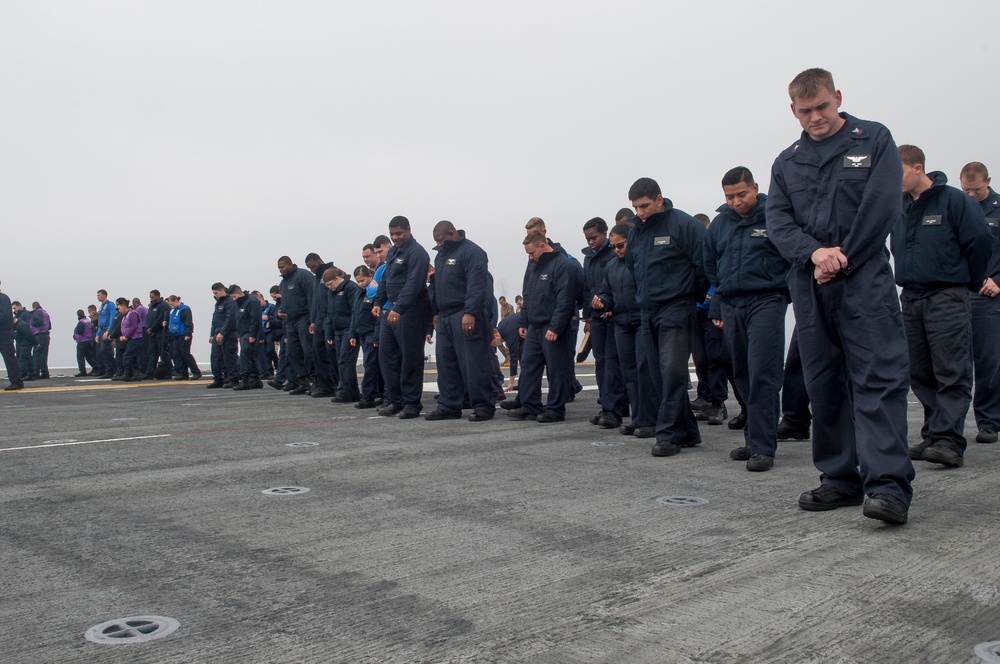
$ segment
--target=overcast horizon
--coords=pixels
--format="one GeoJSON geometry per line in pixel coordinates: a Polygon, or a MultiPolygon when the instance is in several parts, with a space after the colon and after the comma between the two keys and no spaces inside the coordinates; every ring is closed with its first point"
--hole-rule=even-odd
{"type": "Polygon", "coordinates": [[[275,260],[285,253],[301,266],[310,251],[350,271],[361,263],[360,252],[397,214],[409,217],[415,238],[433,255],[432,225],[447,218],[488,251],[498,295],[517,295],[526,259],[521,244],[525,222],[534,215],[546,220],[550,237],[581,258],[583,222],[597,215],[611,223],[635,178],[653,176],[678,209],[711,215],[723,201],[719,179],[733,165],[748,166],[766,193],[771,162],[801,132],[787,99],[787,83],[803,68],[830,69],[843,93],[843,111],[888,125],[896,141],[923,147],[929,170],[942,170],[956,186],[961,165],[976,159],[1000,173],[1000,141],[994,128],[1000,93],[992,79],[1000,3],[885,2],[818,6],[792,2],[739,3],[543,2],[474,3],[210,2],[0,2],[0,217],[5,238],[0,290],[27,306],[37,299],[53,318],[50,366],[75,367],[74,312],[96,301],[96,290],[147,301],[149,289],[181,295],[195,312],[195,358],[206,364],[213,281],[265,291],[279,280],[275,260]]]}

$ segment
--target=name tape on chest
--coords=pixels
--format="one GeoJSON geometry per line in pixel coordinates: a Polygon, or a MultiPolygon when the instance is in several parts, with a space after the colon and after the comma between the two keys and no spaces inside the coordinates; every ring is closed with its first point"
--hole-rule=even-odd
{"type": "Polygon", "coordinates": [[[871,155],[845,155],[843,161],[843,168],[871,168],[871,155]]]}
{"type": "Polygon", "coordinates": [[[666,246],[671,244],[671,236],[664,236],[660,237],[654,237],[654,246],[666,246]]]}
{"type": "Polygon", "coordinates": [[[457,265],[457,259],[451,258],[450,259],[446,259],[446,263],[444,263],[448,266],[453,266],[457,265]]]}
{"type": "Polygon", "coordinates": [[[751,230],[750,238],[767,238],[768,236],[766,228],[755,228],[751,230]]]}
{"type": "Polygon", "coordinates": [[[922,225],[927,226],[940,226],[942,222],[943,215],[929,215],[922,218],[922,225]]]}
{"type": "Polygon", "coordinates": [[[542,274],[539,276],[539,280],[542,281],[547,281],[549,278],[549,274],[542,274]]]}

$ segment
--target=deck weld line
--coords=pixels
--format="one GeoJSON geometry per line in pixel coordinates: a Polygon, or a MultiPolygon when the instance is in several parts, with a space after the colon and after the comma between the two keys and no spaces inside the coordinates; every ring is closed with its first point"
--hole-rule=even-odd
{"type": "Polygon", "coordinates": [[[82,445],[100,443],[116,442],[171,437],[173,434],[159,434],[155,435],[151,435],[119,438],[105,439],[89,441],[80,441],[56,443],[49,443],[36,445],[7,448],[0,448],[0,452],[9,451],[26,450],[46,448],[82,445]]]}

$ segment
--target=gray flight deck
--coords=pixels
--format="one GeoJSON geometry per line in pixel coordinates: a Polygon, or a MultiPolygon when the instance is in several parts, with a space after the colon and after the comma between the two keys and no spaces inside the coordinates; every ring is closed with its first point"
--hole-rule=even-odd
{"type": "MultiPolygon", "coordinates": [[[[818,485],[807,442],[782,442],[773,471],[755,474],[727,457],[742,435],[723,426],[702,426],[703,445],[668,459],[650,456],[650,443],[591,426],[596,394],[591,387],[569,406],[567,423],[549,425],[509,420],[501,411],[493,422],[402,420],[268,388],[244,393],[205,389],[207,381],[133,384],[58,377],[0,397],[3,431],[0,441],[0,567],[0,663],[149,662],[720,662],[982,662],[998,647],[976,645],[1000,641],[1000,445],[970,444],[964,468],[950,469],[919,462],[909,525],[895,527],[861,517],[861,507],[811,514],[796,508],[798,493],[818,485]],[[132,616],[166,616],[180,625],[161,639],[104,645],[83,638],[90,627],[132,616]],[[307,487],[309,492],[266,495],[267,488],[307,487]]],[[[911,440],[918,436],[920,407],[910,399],[911,440]]],[[[593,365],[581,365],[582,381],[593,386],[593,365]]],[[[424,411],[434,408],[427,389],[424,411]]]]}

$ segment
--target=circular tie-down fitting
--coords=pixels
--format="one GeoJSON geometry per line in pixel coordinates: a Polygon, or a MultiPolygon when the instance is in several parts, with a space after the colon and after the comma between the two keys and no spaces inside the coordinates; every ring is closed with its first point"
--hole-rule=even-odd
{"type": "Polygon", "coordinates": [[[984,661],[990,664],[1000,664],[1000,641],[993,641],[979,644],[975,646],[974,651],[977,656],[984,661]]]}
{"type": "Polygon", "coordinates": [[[114,644],[139,643],[161,638],[171,634],[179,628],[179,622],[172,618],[160,616],[134,616],[108,621],[94,626],[88,629],[84,635],[87,640],[99,644],[114,644]]]}
{"type": "Polygon", "coordinates": [[[279,496],[299,495],[310,491],[310,489],[306,487],[294,486],[285,486],[283,487],[277,487],[263,490],[262,493],[266,495],[279,496]]]}
{"type": "Polygon", "coordinates": [[[621,441],[596,441],[591,443],[591,445],[599,447],[616,447],[623,446],[626,444],[621,441]]]}
{"type": "Polygon", "coordinates": [[[703,505],[709,503],[708,499],[691,496],[662,496],[654,499],[656,504],[664,506],[690,506],[703,505]]]}
{"type": "Polygon", "coordinates": [[[301,442],[293,442],[284,444],[286,447],[297,448],[305,448],[317,446],[320,444],[316,442],[303,441],[301,442]]]}

